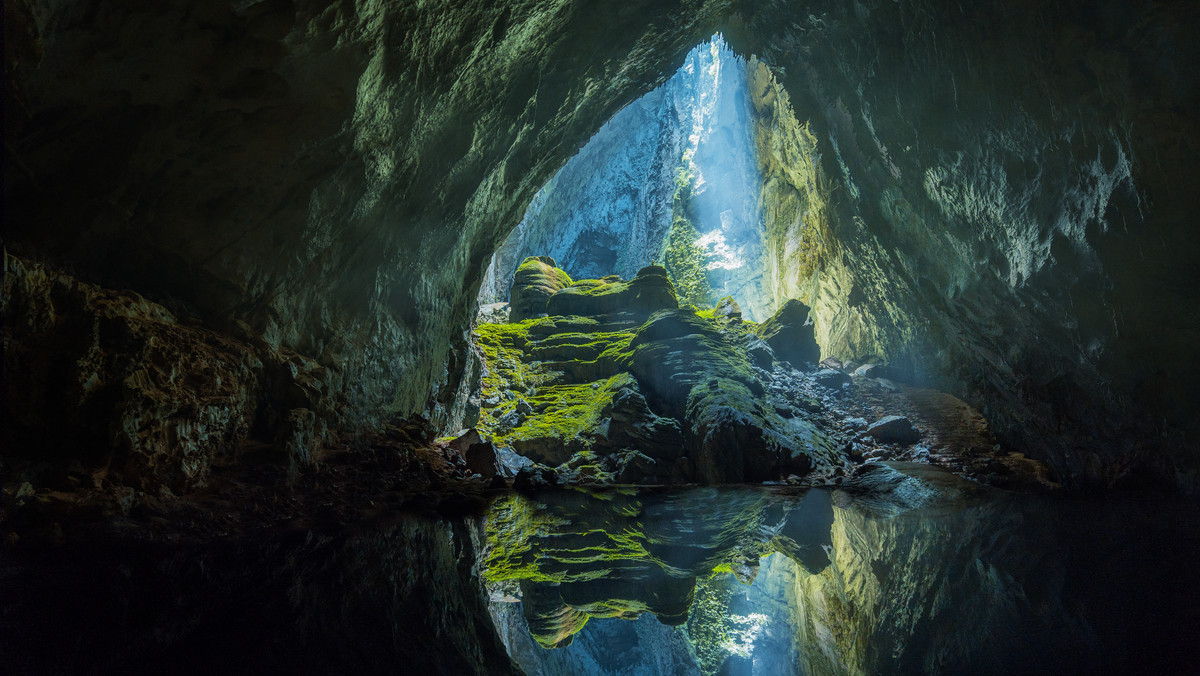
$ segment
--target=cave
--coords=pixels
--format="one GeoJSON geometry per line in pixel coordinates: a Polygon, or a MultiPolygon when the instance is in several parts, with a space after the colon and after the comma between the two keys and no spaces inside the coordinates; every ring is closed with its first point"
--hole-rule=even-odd
{"type": "Polygon", "coordinates": [[[1191,673],[1200,668],[1200,590],[1192,571],[1200,552],[1200,233],[1195,222],[1200,8],[1187,2],[979,0],[597,3],[574,0],[12,2],[4,4],[3,420],[0,424],[0,649],[6,673],[860,674],[887,673],[1191,673]]]}

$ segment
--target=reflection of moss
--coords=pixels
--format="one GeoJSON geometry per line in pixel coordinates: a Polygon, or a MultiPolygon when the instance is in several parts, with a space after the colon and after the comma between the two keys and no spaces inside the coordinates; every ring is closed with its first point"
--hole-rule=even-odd
{"type": "Polygon", "coordinates": [[[565,578],[565,573],[549,574],[541,570],[539,552],[535,550],[538,538],[550,534],[554,525],[568,525],[570,521],[556,517],[522,496],[510,495],[496,502],[489,511],[486,527],[487,551],[484,567],[484,578],[490,582],[509,580],[523,580],[559,583],[565,578]]]}
{"type": "Polygon", "coordinates": [[[640,562],[654,560],[646,548],[655,542],[641,530],[633,519],[642,509],[635,497],[624,496],[609,503],[596,521],[606,524],[610,518],[621,524],[621,528],[585,528],[574,524],[572,519],[520,495],[510,495],[494,504],[489,511],[486,528],[487,543],[484,576],[490,583],[511,580],[560,584],[604,579],[610,575],[615,565],[623,561],[640,562]]]}

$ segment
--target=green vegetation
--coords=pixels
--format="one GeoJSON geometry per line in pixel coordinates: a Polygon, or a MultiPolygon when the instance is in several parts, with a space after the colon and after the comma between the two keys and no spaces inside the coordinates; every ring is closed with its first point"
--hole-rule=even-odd
{"type": "Polygon", "coordinates": [[[622,562],[646,562],[654,559],[646,547],[656,543],[641,530],[636,517],[641,513],[641,504],[635,495],[616,495],[599,514],[565,514],[518,494],[508,496],[495,503],[489,511],[486,525],[487,551],[483,578],[492,583],[514,580],[558,584],[604,579],[622,562]],[[597,523],[621,523],[625,528],[596,529],[576,522],[589,520],[587,516],[594,516],[597,523]]]}
{"type": "Polygon", "coordinates": [[[679,169],[676,178],[676,188],[673,198],[673,221],[667,236],[663,258],[668,277],[674,286],[680,303],[687,303],[701,307],[712,306],[712,294],[706,272],[707,258],[702,248],[697,243],[700,235],[687,215],[687,206],[691,198],[693,175],[689,168],[690,163],[686,157],[684,166],[679,169]]]}
{"type": "Polygon", "coordinates": [[[572,385],[557,384],[541,387],[533,394],[523,398],[531,406],[533,413],[522,420],[520,424],[509,431],[496,434],[493,439],[499,445],[516,447],[519,452],[527,445],[521,442],[532,442],[554,445],[572,442],[571,448],[588,448],[603,416],[605,408],[611,405],[613,395],[618,389],[633,382],[633,377],[625,372],[605,380],[592,383],[572,385]]]}

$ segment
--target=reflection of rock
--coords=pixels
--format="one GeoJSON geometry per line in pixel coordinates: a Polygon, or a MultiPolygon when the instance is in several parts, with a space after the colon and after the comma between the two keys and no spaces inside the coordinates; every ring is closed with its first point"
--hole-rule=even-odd
{"type": "Polygon", "coordinates": [[[501,637],[511,657],[527,674],[633,674],[649,676],[677,676],[700,673],[685,635],[672,627],[664,625],[647,613],[634,620],[590,620],[567,646],[552,650],[543,649],[532,637],[520,603],[492,603],[490,609],[501,637]]]}
{"type": "Polygon", "coordinates": [[[715,568],[747,569],[747,581],[752,578],[760,556],[778,550],[808,570],[821,570],[823,546],[827,546],[831,507],[827,492],[773,497],[761,490],[743,489],[698,489],[670,494],[634,496],[612,493],[599,500],[580,493],[539,493],[536,502],[515,495],[495,504],[487,519],[488,553],[484,576],[494,584],[519,582],[530,629],[541,645],[564,646],[589,617],[618,617],[631,620],[648,611],[665,624],[681,624],[687,619],[697,577],[707,577],[715,568]]]}
{"type": "Polygon", "coordinates": [[[41,556],[25,550],[27,566],[4,570],[4,606],[19,622],[6,622],[0,640],[7,673],[230,673],[376,674],[395,671],[395,664],[414,674],[518,674],[493,630],[483,589],[471,565],[477,554],[471,525],[428,519],[409,519],[384,525],[328,531],[311,525],[296,531],[265,530],[252,536],[183,545],[112,539],[99,544],[72,543],[41,556]],[[71,650],[64,650],[56,636],[70,636],[71,650]]]}

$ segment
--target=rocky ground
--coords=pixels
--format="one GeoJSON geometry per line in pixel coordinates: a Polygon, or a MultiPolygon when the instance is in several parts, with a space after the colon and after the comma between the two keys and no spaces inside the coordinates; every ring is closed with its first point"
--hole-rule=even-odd
{"type": "Polygon", "coordinates": [[[839,484],[864,462],[891,460],[931,463],[984,483],[1006,487],[1054,486],[1046,467],[1017,453],[1003,453],[981,413],[949,394],[896,382],[897,372],[883,364],[821,359],[807,307],[793,299],[762,324],[744,321],[738,304],[728,297],[709,310],[681,307],[662,267],[646,267],[630,282],[615,276],[574,282],[547,257],[530,257],[519,268],[514,279],[511,310],[489,305],[481,315],[475,333],[485,361],[477,434],[489,441],[501,463],[500,473],[513,476],[519,485],[783,482],[806,485],[839,484]]]}

